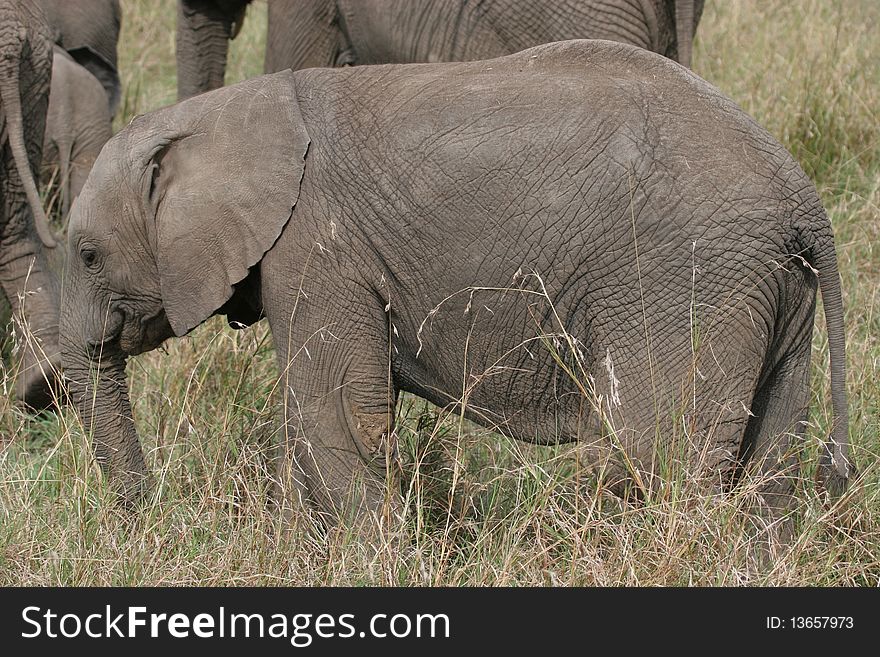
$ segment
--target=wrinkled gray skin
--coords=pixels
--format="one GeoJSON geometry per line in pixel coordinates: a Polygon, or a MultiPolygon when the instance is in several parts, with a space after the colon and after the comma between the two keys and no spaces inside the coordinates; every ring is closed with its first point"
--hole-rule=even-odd
{"type": "Polygon", "coordinates": [[[20,364],[15,386],[15,398],[34,408],[47,408],[53,401],[51,384],[54,380],[54,369],[61,363],[58,343],[58,318],[59,294],[57,278],[49,266],[47,247],[56,247],[35,183],[41,160],[42,137],[45,127],[51,71],[52,49],[45,17],[34,3],[21,0],[0,0],[0,144],[0,286],[11,308],[20,364]]]}
{"type": "MultiPolygon", "coordinates": [[[[583,0],[579,2],[561,2],[557,0],[484,0],[476,3],[465,0],[269,0],[265,72],[354,64],[406,63],[477,60],[500,56],[548,42],[581,38],[609,39],[649,49],[690,66],[693,37],[703,9],[704,0],[583,0]]],[[[228,44],[241,26],[248,0],[178,0],[177,62],[179,100],[223,85],[228,44]]]]}
{"type": "Polygon", "coordinates": [[[178,8],[175,51],[177,65],[178,99],[187,98],[205,91],[223,86],[229,41],[236,36],[241,26],[249,0],[178,0],[178,8]]]}
{"type": "Polygon", "coordinates": [[[112,118],[102,85],[87,69],[79,65],[61,47],[55,46],[52,70],[51,89],[43,151],[43,181],[55,179],[59,187],[62,216],[66,217],[102,147],[112,135],[112,118]]]}
{"type": "Polygon", "coordinates": [[[656,487],[674,457],[715,491],[734,484],[745,466],[780,475],[762,490],[770,513],[790,508],[798,462],[788,449],[802,437],[817,286],[821,285],[829,333],[835,446],[820,471],[836,489],[848,479],[842,304],[832,230],[812,184],[786,150],[725,97],[686,69],[647,51],[606,41],[569,41],[483,62],[286,71],[227,87],[135,119],[105,146],[71,215],[62,328],[64,366],[100,464],[125,502],[142,495],[148,480],[127,394],[125,359],[190,331],[213,314],[226,314],[231,323],[250,324],[266,313],[278,355],[287,448],[281,477],[291,501],[302,495],[332,522],[341,513],[380,510],[386,495],[385,473],[392,468],[394,408],[399,391],[409,391],[441,406],[462,401],[466,417],[520,439],[544,444],[580,440],[613,485],[625,485],[624,453],[646,487],[656,487]],[[553,352],[578,373],[586,395],[558,365],[553,352]]]}
{"type": "Polygon", "coordinates": [[[76,62],[85,68],[101,83],[106,95],[111,116],[115,114],[121,97],[121,85],[118,73],[117,46],[121,22],[121,10],[118,0],[36,0],[42,7],[49,21],[55,43],[65,49],[76,62]]]}

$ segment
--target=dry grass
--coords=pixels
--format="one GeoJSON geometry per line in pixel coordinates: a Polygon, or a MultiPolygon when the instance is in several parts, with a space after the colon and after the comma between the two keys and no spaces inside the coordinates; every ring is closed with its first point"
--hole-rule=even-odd
{"type": "MultiPolygon", "coordinates": [[[[276,411],[267,399],[277,375],[265,326],[233,333],[218,318],[161,351],[135,358],[129,367],[134,409],[149,461],[159,480],[158,501],[135,518],[112,506],[73,415],[31,417],[10,405],[11,378],[0,372],[0,436],[10,441],[0,451],[0,584],[339,584],[836,585],[880,583],[880,503],[877,484],[878,426],[880,419],[880,322],[878,305],[880,206],[880,6],[873,0],[735,0],[708,0],[695,55],[694,69],[734,98],[793,151],[817,183],[835,226],[846,298],[851,421],[855,457],[864,475],[860,490],[829,511],[807,481],[799,536],[790,548],[762,566],[754,558],[754,538],[744,512],[755,488],[747,485],[723,501],[701,497],[683,476],[646,505],[629,505],[597,489],[574,448],[542,448],[516,443],[407,396],[398,410],[408,508],[405,548],[367,555],[352,537],[338,536],[325,540],[303,531],[286,531],[266,502],[269,454],[276,411]]],[[[146,3],[126,0],[120,57],[126,94],[118,123],[174,100],[173,0],[146,3]]],[[[812,414],[805,459],[811,464],[830,417],[826,339],[821,325],[814,343],[812,414]]],[[[260,72],[264,6],[258,4],[233,48],[230,82],[260,72]]]]}

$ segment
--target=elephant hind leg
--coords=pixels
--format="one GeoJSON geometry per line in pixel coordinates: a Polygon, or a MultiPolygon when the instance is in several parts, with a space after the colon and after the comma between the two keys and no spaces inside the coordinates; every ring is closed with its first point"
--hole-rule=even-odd
{"type": "MultiPolygon", "coordinates": [[[[752,404],[752,416],[747,427],[740,456],[739,479],[750,478],[754,483],[760,498],[760,515],[776,528],[774,533],[785,541],[790,539],[793,527],[793,513],[797,508],[796,488],[800,475],[800,451],[803,446],[808,411],[810,359],[815,300],[796,294],[793,300],[793,321],[784,328],[775,360],[762,378],[752,404]]],[[[806,283],[798,291],[808,293],[812,289],[806,283]]]]}
{"type": "Polygon", "coordinates": [[[807,414],[809,363],[809,343],[803,356],[786,360],[771,374],[756,394],[752,409],[754,415],[748,425],[741,457],[741,472],[755,477],[764,508],[762,514],[773,520],[782,519],[796,507],[795,489],[800,473],[798,450],[801,446],[806,423],[807,414]]]}

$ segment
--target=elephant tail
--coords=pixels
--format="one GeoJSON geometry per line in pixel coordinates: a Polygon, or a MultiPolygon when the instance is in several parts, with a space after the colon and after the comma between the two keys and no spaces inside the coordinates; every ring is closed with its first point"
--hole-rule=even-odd
{"type": "MultiPolygon", "coordinates": [[[[841,286],[833,235],[829,221],[825,218],[823,230],[813,233],[811,252],[811,263],[818,272],[820,290],[822,297],[828,337],[831,377],[832,423],[830,434],[826,440],[817,475],[818,481],[828,492],[835,496],[842,494],[856,474],[850,460],[847,392],[846,387],[845,338],[844,315],[841,286]]],[[[826,217],[823,208],[821,216],[826,217]]]]}
{"type": "Polygon", "coordinates": [[[41,202],[25,144],[19,81],[20,59],[22,44],[17,40],[12,46],[7,46],[0,54],[0,97],[7,123],[7,134],[16,168],[32,212],[37,234],[46,247],[55,248],[57,244],[41,202]]]}

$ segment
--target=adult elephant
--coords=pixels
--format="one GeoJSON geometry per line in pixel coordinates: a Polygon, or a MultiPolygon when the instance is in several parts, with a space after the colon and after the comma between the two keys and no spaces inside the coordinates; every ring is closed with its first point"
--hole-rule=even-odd
{"type": "MultiPolygon", "coordinates": [[[[553,41],[584,38],[605,39],[631,44],[665,55],[690,67],[692,41],[704,4],[703,0],[582,0],[578,2],[559,2],[555,0],[484,0],[476,3],[465,0],[269,0],[265,71],[358,64],[464,61],[494,57],[553,41]]],[[[248,0],[179,0],[177,43],[178,95],[179,100],[223,85],[228,44],[240,28],[248,0]]]]}
{"type": "Polygon", "coordinates": [[[118,0],[37,0],[45,12],[52,30],[55,43],[64,49],[74,61],[90,72],[101,84],[106,94],[110,115],[115,115],[121,96],[121,85],[118,71],[117,46],[121,22],[121,10],[118,0]]]}
{"type": "Polygon", "coordinates": [[[0,0],[0,153],[0,286],[11,307],[20,363],[14,392],[18,399],[35,408],[47,408],[53,401],[52,383],[55,369],[61,363],[58,344],[58,317],[59,295],[57,280],[50,267],[46,249],[56,247],[39,195],[35,181],[39,171],[48,102],[52,61],[52,45],[46,17],[38,5],[30,0],[0,0]]]}
{"type": "Polygon", "coordinates": [[[815,188],[785,148],[718,91],[677,64],[639,48],[597,40],[556,42],[490,61],[285,71],[201,95],[135,120],[106,144],[71,215],[62,323],[63,356],[71,393],[104,471],[127,503],[143,494],[147,473],[126,390],[125,359],[188,332],[216,313],[239,325],[267,316],[278,356],[287,455],[281,472],[291,499],[308,499],[331,520],[352,511],[380,512],[387,493],[385,473],[393,470],[395,402],[403,390],[440,405],[457,404],[472,420],[524,440],[547,443],[581,440],[610,484],[654,488],[676,467],[718,492],[735,483],[745,469],[759,470],[766,509],[779,516],[792,506],[809,391],[809,367],[817,287],[821,287],[829,335],[834,420],[828,456],[819,471],[836,487],[849,478],[842,300],[832,230],[815,188]]]}

